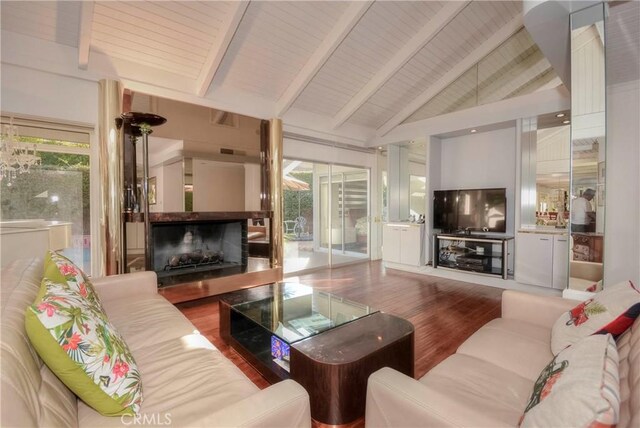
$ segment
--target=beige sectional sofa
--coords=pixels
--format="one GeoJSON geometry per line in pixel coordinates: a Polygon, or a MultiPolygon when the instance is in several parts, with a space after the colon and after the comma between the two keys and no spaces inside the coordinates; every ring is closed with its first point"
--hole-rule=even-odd
{"type": "Polygon", "coordinates": [[[32,347],[25,332],[24,321],[25,310],[35,299],[43,274],[43,261],[39,259],[16,261],[1,270],[1,427],[48,427],[71,426],[90,427],[155,425],[180,427],[211,426],[309,427],[311,422],[308,393],[298,384],[288,380],[260,390],[235,366],[228,360],[173,306],[157,293],[155,273],[146,272],[93,279],[94,284],[109,318],[125,339],[137,363],[142,376],[143,400],[140,416],[104,417],[77,399],[42,362],[32,347]]]}
{"type": "MultiPolygon", "coordinates": [[[[459,347],[456,353],[443,361],[419,380],[415,380],[389,368],[384,368],[371,375],[368,382],[366,412],[366,426],[371,427],[512,427],[517,426],[533,390],[533,386],[541,371],[553,358],[551,351],[551,328],[561,314],[574,307],[578,302],[557,297],[546,297],[505,290],[502,301],[502,317],[486,324],[459,347]]],[[[627,332],[618,339],[621,406],[618,428],[640,427],[640,317],[627,332]]]]}

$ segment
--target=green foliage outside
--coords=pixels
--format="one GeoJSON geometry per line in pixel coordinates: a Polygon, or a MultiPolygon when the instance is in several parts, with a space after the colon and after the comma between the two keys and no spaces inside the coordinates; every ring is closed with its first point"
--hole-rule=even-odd
{"type": "MultiPolygon", "coordinates": [[[[77,235],[90,235],[90,184],[89,155],[57,153],[39,151],[38,155],[41,160],[41,165],[37,167],[32,167],[29,173],[19,174],[11,183],[6,179],[2,179],[0,197],[1,215],[2,220],[36,219],[68,221],[73,223],[72,234],[77,235]]],[[[21,141],[42,144],[43,140],[34,138],[22,137],[21,141]]],[[[53,141],[59,145],[70,145],[81,146],[80,144],[53,141]]]]}

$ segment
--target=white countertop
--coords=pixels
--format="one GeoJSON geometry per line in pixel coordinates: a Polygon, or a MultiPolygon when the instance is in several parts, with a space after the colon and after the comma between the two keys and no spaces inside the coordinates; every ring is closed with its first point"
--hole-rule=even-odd
{"type": "Polygon", "coordinates": [[[561,235],[568,235],[568,228],[556,228],[553,226],[532,226],[530,227],[523,227],[516,231],[519,233],[533,233],[540,234],[561,235]]]}
{"type": "Polygon", "coordinates": [[[411,222],[405,221],[407,222],[399,221],[397,222],[392,222],[384,223],[388,226],[403,227],[419,227],[424,226],[424,223],[419,223],[411,222]]]}

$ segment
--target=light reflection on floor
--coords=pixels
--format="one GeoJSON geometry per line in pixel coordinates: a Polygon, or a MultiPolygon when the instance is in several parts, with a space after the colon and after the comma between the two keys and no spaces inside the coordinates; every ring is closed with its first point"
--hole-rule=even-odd
{"type": "MultiPolygon", "coordinates": [[[[328,253],[324,251],[314,251],[312,242],[285,241],[284,248],[284,274],[324,267],[328,266],[328,253]]],[[[368,255],[338,254],[335,250],[332,256],[333,265],[335,265],[368,259],[368,255]]]]}

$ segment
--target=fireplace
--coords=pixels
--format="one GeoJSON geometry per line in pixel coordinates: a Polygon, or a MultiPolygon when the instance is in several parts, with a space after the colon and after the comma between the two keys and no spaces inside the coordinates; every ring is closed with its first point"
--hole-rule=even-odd
{"type": "Polygon", "coordinates": [[[203,220],[184,222],[150,222],[151,242],[150,261],[152,270],[156,272],[159,286],[165,286],[242,273],[246,272],[248,260],[247,220],[203,220]]]}

